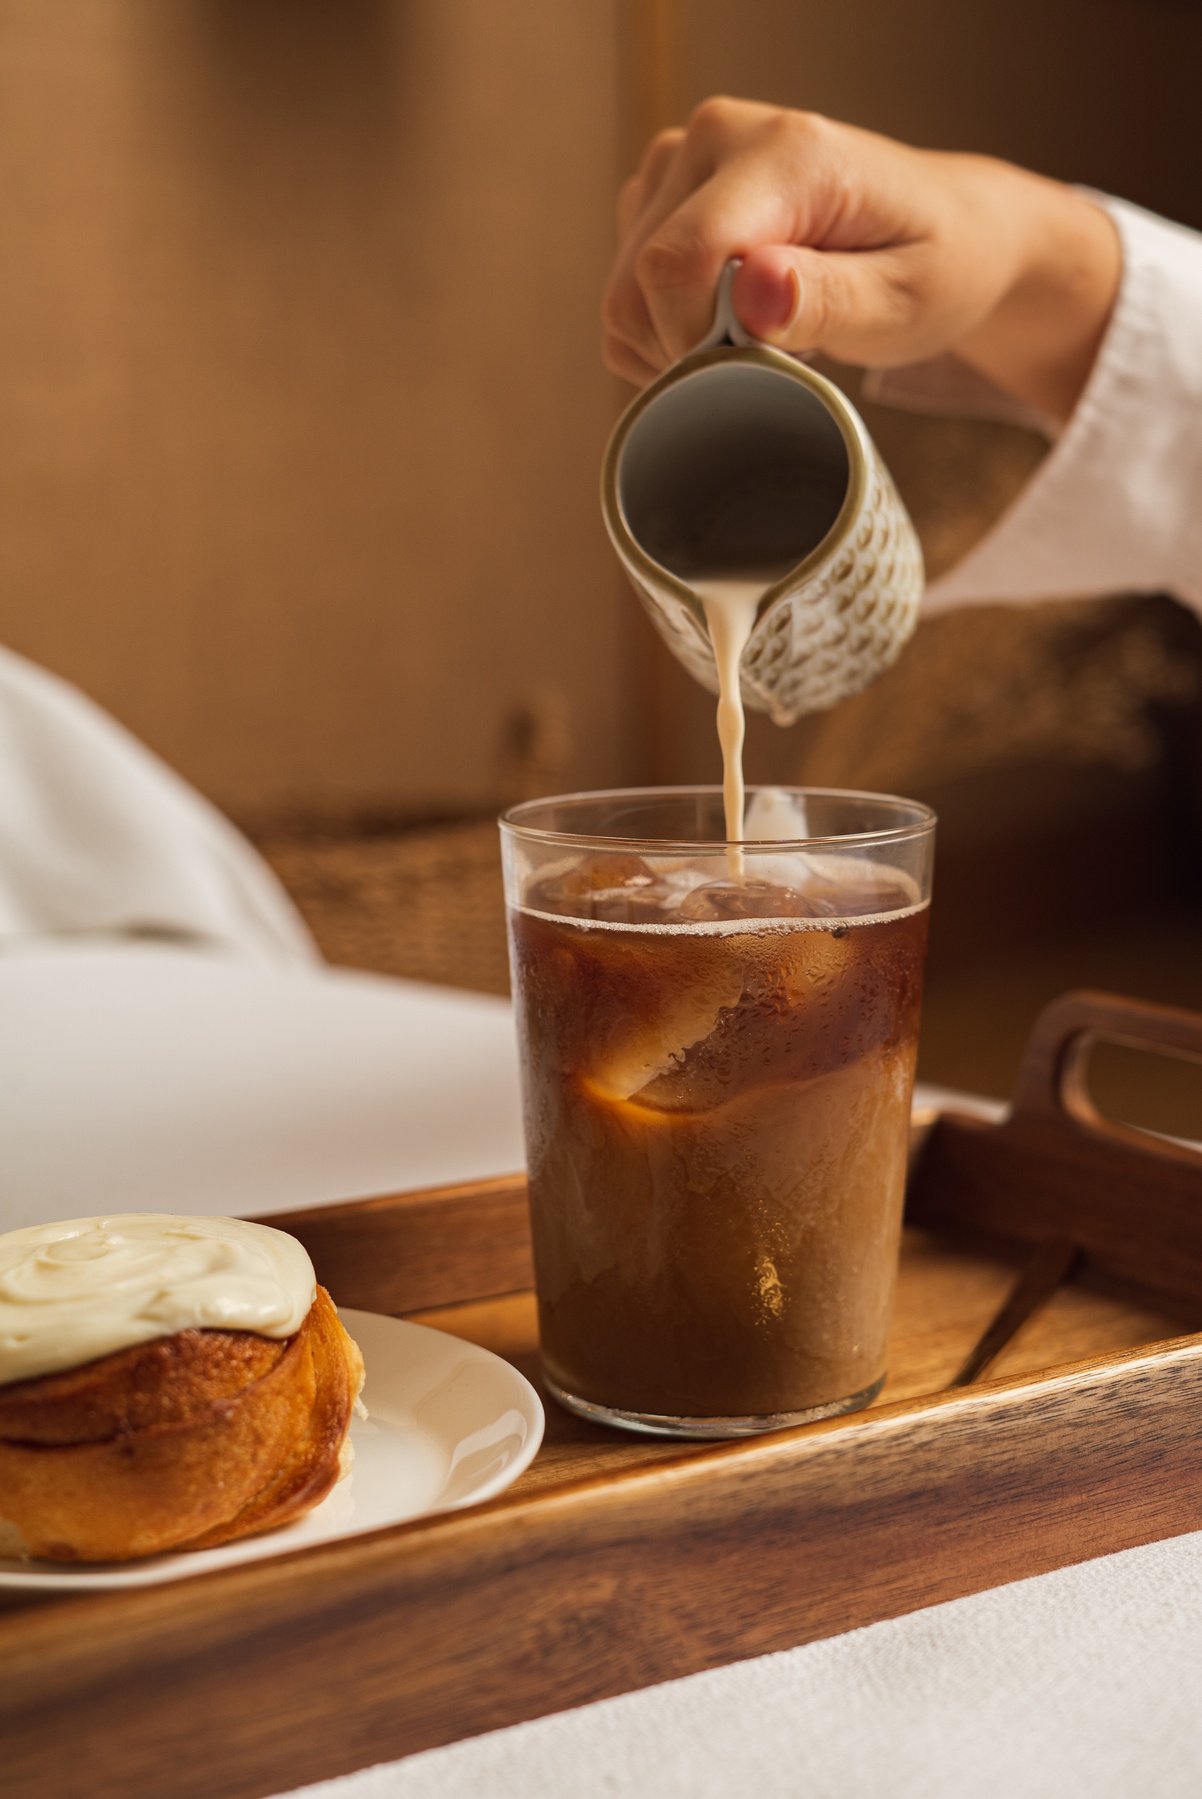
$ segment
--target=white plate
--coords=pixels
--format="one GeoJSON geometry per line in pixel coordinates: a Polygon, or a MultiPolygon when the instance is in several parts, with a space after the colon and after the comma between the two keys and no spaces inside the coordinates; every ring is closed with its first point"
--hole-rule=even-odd
{"type": "Polygon", "coordinates": [[[352,1422],[354,1471],[307,1517],[273,1532],[211,1549],[117,1564],[61,1564],[0,1558],[0,1587],[45,1593],[126,1588],[191,1576],[477,1503],[498,1494],[531,1463],[542,1439],[545,1415],[536,1391],[516,1369],[488,1351],[435,1330],[371,1313],[342,1308],[339,1314],[364,1355],[366,1375],[363,1397],[370,1416],[352,1422]]]}

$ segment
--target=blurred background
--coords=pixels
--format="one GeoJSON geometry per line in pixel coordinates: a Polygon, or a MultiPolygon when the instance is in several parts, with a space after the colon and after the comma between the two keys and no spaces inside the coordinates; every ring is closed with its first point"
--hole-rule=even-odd
{"type": "MultiPolygon", "coordinates": [[[[855,8],[787,0],[505,0],[6,0],[0,11],[0,201],[7,279],[0,287],[0,641],[79,684],[236,820],[274,863],[331,960],[500,992],[506,983],[494,812],[512,799],[576,786],[717,776],[711,703],[670,660],[625,587],[603,536],[596,495],[601,449],[624,396],[599,363],[597,307],[612,248],[612,197],[650,133],[716,90],[809,107],[927,145],[991,151],[1202,226],[1202,166],[1184,143],[1202,57],[1202,14],[1186,0],[861,0],[855,8]]],[[[931,1080],[1004,1094],[1033,1014],[1055,992],[1084,983],[1202,1007],[1202,625],[1167,597],[980,608],[926,621],[896,668],[870,692],[785,734],[756,720],[747,759],[753,778],[878,786],[930,800],[943,820],[922,1072],[931,1080]]],[[[869,420],[939,570],[976,539],[1039,461],[1041,444],[1013,428],[932,422],[873,410],[869,420]]],[[[1095,1069],[1098,1097],[1142,1123],[1196,1133],[1200,1086],[1115,1049],[1095,1069]]]]}

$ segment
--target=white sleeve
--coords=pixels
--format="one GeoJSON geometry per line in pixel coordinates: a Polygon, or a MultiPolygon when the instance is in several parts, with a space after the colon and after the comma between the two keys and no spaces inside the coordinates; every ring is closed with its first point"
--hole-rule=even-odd
{"type": "Polygon", "coordinates": [[[65,682],[7,650],[0,649],[0,950],[10,951],[47,938],[129,935],[196,941],[264,963],[313,965],[318,959],[314,945],[291,903],[264,862],[227,820],[110,717],[65,682]]]}
{"type": "MultiPolygon", "coordinates": [[[[1003,516],[963,560],[930,586],[926,603],[930,611],[978,602],[1074,597],[1124,591],[1170,592],[1202,614],[1202,235],[1171,224],[1125,202],[1093,196],[1115,219],[1123,245],[1123,274],[1115,310],[1081,400],[1044,462],[1003,516]]],[[[1013,406],[989,403],[987,387],[954,377],[945,360],[875,378],[870,386],[874,399],[938,411],[1014,417],[1013,406]]]]}

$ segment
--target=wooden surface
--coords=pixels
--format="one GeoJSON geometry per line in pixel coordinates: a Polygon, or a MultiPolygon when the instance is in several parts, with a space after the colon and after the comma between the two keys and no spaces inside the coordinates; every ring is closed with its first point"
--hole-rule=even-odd
{"type": "Polygon", "coordinates": [[[1090,1048],[1099,1038],[1202,1060],[1202,1017],[1176,1009],[1097,994],[1072,994],[1048,1007],[1037,1021],[1019,1074],[1010,1118],[993,1129],[965,1120],[940,1121],[924,1150],[922,1180],[909,1197],[908,1216],[936,1227],[953,1224],[999,1233],[1034,1244],[1065,1240],[1077,1243],[1100,1268],[1190,1303],[1202,1296],[1202,1207],[1199,1202],[1199,1156],[1196,1148],[1159,1138],[1100,1117],[1090,1098],[1086,1075],[1090,1048]],[[1038,1181],[1027,1178],[1031,1167],[1039,1167],[1038,1181]]]}
{"type": "Polygon", "coordinates": [[[524,1179],[513,1177],[273,1216],[267,1222],[298,1237],[309,1251],[322,1280],[342,1306],[396,1314],[412,1314],[430,1306],[505,1293],[532,1285],[533,1272],[524,1179]]]}
{"type": "Polygon", "coordinates": [[[867,1418],[746,1444],[665,1456],[521,1491],[474,1511],[141,1593],[28,1610],[9,1619],[0,1646],[6,1793],[94,1799],[120,1792],[183,1799],[263,1793],[744,1656],[761,1654],[1117,1548],[1202,1525],[1197,1475],[1202,1346],[1195,1342],[1011,1386],[882,1409],[867,1418]]]}
{"type": "MultiPolygon", "coordinates": [[[[947,1387],[1024,1277],[1044,1205],[1091,1235],[1098,1213],[1111,1218],[1100,1242],[1110,1264],[1117,1227],[1104,1195],[1112,1141],[1079,1107],[1072,1076],[1083,1035],[1098,1028],[1177,1033],[1177,1023],[1086,998],[1040,1023],[1015,1119],[992,1128],[944,1115],[924,1135],[915,1162],[903,1254],[887,1388],[869,1412],[750,1442],[687,1446],[606,1432],[549,1407],[547,1440],[530,1471],[489,1505],[158,1588],[11,1607],[0,1619],[0,1722],[6,1799],[153,1795],[155,1799],[247,1799],[612,1693],[795,1644],[1123,1547],[1202,1526],[1202,1296],[1175,1275],[1160,1290],[1083,1255],[1071,1277],[1011,1335],[981,1384],[947,1387]],[[1009,1238],[983,1210],[997,1142],[1011,1145],[1017,1232],[1009,1238]],[[1065,1168],[1087,1138],[1089,1180],[1071,1204],[1065,1168]]],[[[327,1210],[299,1221],[340,1301],[400,1309],[497,1350],[537,1379],[533,1298],[502,1288],[523,1266],[521,1183],[508,1181],[327,1210]]],[[[1128,1237],[1202,1205],[1202,1160],[1154,1143],[1140,1145],[1142,1181],[1128,1237]]]]}

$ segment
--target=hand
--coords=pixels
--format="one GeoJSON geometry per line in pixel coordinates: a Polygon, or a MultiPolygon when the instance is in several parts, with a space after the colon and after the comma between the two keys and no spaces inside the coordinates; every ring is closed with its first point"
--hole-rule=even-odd
{"type": "Polygon", "coordinates": [[[821,117],[738,100],[714,99],[697,108],[686,128],[658,135],[618,200],[620,246],[603,305],[604,355],[610,369],[643,386],[700,340],[711,325],[717,279],[729,258],[743,257],[731,298],[747,331],[784,349],[826,352],[840,360],[871,367],[897,366],[953,351],[1004,390],[1053,417],[1067,419],[1087,379],[1114,303],[1122,270],[1118,234],[1106,212],[1072,189],[990,158],[918,150],[821,117]]]}

